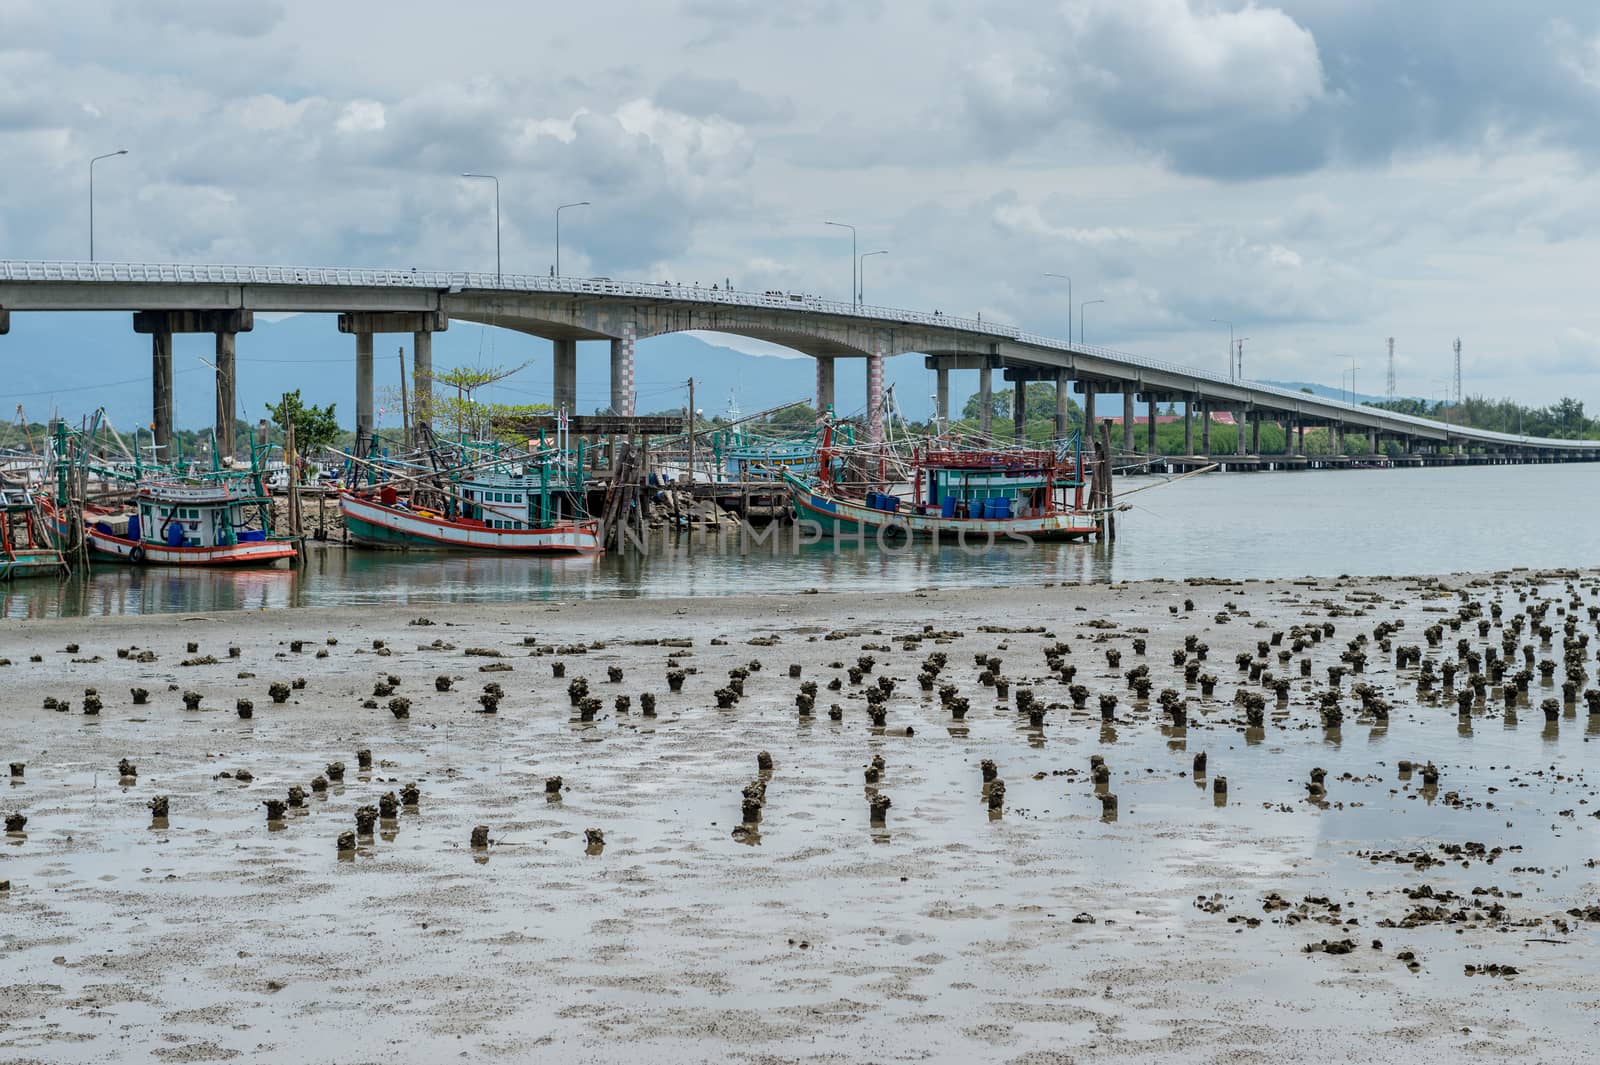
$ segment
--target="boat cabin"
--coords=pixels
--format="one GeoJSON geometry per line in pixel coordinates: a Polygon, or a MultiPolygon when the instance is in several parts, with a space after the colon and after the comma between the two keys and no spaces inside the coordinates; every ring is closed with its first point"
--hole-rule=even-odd
{"type": "Polygon", "coordinates": [[[124,516],[125,528],[116,528],[113,519],[96,522],[98,531],[138,542],[173,547],[222,547],[267,540],[271,526],[270,501],[247,484],[226,482],[214,485],[195,485],[148,483],[142,486],[134,501],[134,512],[124,516]]]}
{"type": "Polygon", "coordinates": [[[1083,480],[1077,460],[1042,450],[947,451],[930,449],[917,455],[914,464],[913,506],[917,512],[948,518],[997,519],[1029,518],[1079,508],[1083,480]]]}
{"type": "Polygon", "coordinates": [[[532,474],[524,470],[457,482],[455,490],[459,497],[463,518],[469,521],[480,521],[488,528],[508,530],[545,529],[562,522],[583,518],[583,509],[575,488],[558,470],[542,464],[532,474]]]}

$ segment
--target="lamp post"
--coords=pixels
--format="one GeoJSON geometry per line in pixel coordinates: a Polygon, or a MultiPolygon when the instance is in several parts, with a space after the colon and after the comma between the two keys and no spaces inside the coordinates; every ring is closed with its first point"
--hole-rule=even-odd
{"type": "Polygon", "coordinates": [[[1043,276],[1051,278],[1066,280],[1068,289],[1068,321],[1067,340],[1070,345],[1073,338],[1073,326],[1072,311],[1073,307],[1072,278],[1064,274],[1046,272],[1043,276]]]}
{"type": "Polygon", "coordinates": [[[1229,340],[1227,361],[1229,362],[1230,374],[1230,380],[1235,380],[1234,367],[1234,353],[1235,349],[1233,329],[1235,324],[1231,321],[1217,318],[1211,318],[1210,322],[1220,324],[1225,324],[1229,327],[1230,340],[1229,340]]]}
{"type": "Polygon", "coordinates": [[[1079,304],[1078,324],[1079,332],[1079,343],[1084,344],[1084,326],[1085,308],[1089,305],[1105,303],[1105,299],[1095,299],[1086,301],[1079,304]]]}
{"type": "Polygon", "coordinates": [[[464,178],[486,179],[494,182],[496,246],[497,285],[503,284],[503,275],[501,267],[501,230],[499,185],[498,178],[494,175],[483,173],[464,173],[460,176],[464,178]]]}
{"type": "Polygon", "coordinates": [[[876,250],[861,254],[858,258],[857,291],[857,306],[864,305],[864,260],[868,257],[888,254],[888,250],[876,250]]]}
{"type": "Polygon", "coordinates": [[[557,277],[561,276],[560,259],[560,212],[569,208],[591,205],[588,200],[559,205],[555,211],[555,273],[557,277]]]}
{"type": "Polygon", "coordinates": [[[858,305],[855,303],[857,287],[857,270],[858,264],[857,253],[857,233],[855,225],[833,221],[827,221],[823,224],[849,229],[852,235],[852,272],[851,291],[853,299],[853,310],[858,305]]]}
{"type": "Polygon", "coordinates": [[[1348,371],[1341,371],[1341,383],[1347,372],[1350,379],[1348,402],[1351,407],[1355,407],[1355,371],[1359,369],[1354,360],[1356,356],[1340,354],[1333,357],[1338,358],[1349,358],[1351,364],[1348,371]]]}
{"type": "Polygon", "coordinates": [[[101,160],[128,154],[128,149],[119,149],[119,150],[93,157],[89,163],[89,262],[95,262],[94,219],[94,164],[101,160]]]}

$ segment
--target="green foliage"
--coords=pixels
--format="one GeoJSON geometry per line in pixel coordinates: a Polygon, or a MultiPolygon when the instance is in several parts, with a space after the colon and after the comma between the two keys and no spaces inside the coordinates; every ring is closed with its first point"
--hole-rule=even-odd
{"type": "Polygon", "coordinates": [[[814,407],[801,403],[776,411],[765,420],[766,427],[781,430],[800,430],[812,428],[816,424],[817,413],[814,407]]]}
{"type": "Polygon", "coordinates": [[[340,438],[341,434],[335,415],[335,404],[331,403],[324,407],[303,404],[299,389],[284,394],[277,404],[266,404],[273,422],[281,432],[285,432],[291,423],[294,427],[297,448],[303,453],[311,453],[332,445],[340,438]]]}
{"type": "Polygon", "coordinates": [[[1479,396],[1470,396],[1457,405],[1417,399],[1402,399],[1377,403],[1372,406],[1401,413],[1443,421],[1450,424],[1512,434],[1563,439],[1600,439],[1600,419],[1592,419],[1585,414],[1583,401],[1567,396],[1547,407],[1527,407],[1508,399],[1492,400],[1479,396]]]}
{"type": "MultiPolygon", "coordinates": [[[[1026,385],[1024,434],[1026,443],[1042,445],[1057,439],[1055,424],[1056,386],[1049,382],[1031,382],[1026,385]]],[[[998,440],[1011,440],[1014,432],[1013,403],[1015,389],[1008,387],[996,390],[991,394],[992,402],[991,434],[998,440]]],[[[975,392],[964,406],[962,416],[953,426],[959,431],[976,434],[980,425],[981,397],[975,392]]],[[[1067,434],[1074,432],[1082,426],[1082,410],[1069,393],[1067,434]]]]}

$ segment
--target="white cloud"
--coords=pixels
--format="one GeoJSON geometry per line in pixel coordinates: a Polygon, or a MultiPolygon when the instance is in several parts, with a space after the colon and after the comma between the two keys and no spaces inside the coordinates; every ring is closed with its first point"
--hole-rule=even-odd
{"type": "Polygon", "coordinates": [[[382,103],[370,100],[357,100],[346,104],[335,126],[340,132],[351,133],[369,133],[383,130],[387,124],[386,109],[382,103]]]}
{"type": "Polygon", "coordinates": [[[1298,115],[1323,95],[1323,74],[1317,44],[1310,31],[1279,9],[1248,6],[1235,10],[1197,8],[1188,0],[1081,0],[1068,6],[1062,54],[1057,59],[1067,92],[1093,100],[1109,117],[1159,123],[1194,120],[1216,115],[1243,116],[1279,121],[1298,115]]]}

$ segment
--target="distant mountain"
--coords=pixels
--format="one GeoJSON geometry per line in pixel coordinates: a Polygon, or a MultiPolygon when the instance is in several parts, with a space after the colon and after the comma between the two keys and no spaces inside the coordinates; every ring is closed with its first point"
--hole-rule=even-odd
{"type": "Polygon", "coordinates": [[[1359,404],[1372,404],[1386,401],[1386,397],[1357,393],[1353,400],[1347,390],[1313,383],[1301,382],[1266,381],[1262,383],[1285,389],[1296,390],[1308,389],[1317,396],[1346,402],[1355,402],[1359,404]]]}
{"type": "MultiPolygon", "coordinates": [[[[59,414],[73,421],[103,405],[119,430],[149,423],[151,402],[149,337],[134,334],[128,313],[14,313],[10,335],[0,337],[0,364],[11,367],[0,400],[9,416],[20,403],[31,422],[59,414]]],[[[636,409],[640,414],[680,408],[687,403],[686,379],[696,378],[696,404],[708,417],[726,412],[731,403],[747,414],[793,401],[814,402],[815,364],[811,358],[750,353],[690,334],[671,334],[638,342],[635,358],[636,409]]],[[[340,425],[353,428],[354,338],[338,333],[333,315],[297,315],[270,321],[258,315],[254,330],[237,337],[240,415],[254,422],[283,391],[299,388],[305,401],[317,404],[336,403],[340,425]]],[[[433,339],[436,372],[459,366],[527,366],[501,384],[479,392],[482,400],[517,404],[550,402],[553,361],[550,342],[507,330],[456,322],[433,339]]],[[[180,428],[204,428],[213,421],[213,337],[205,334],[174,336],[175,425],[180,428]]],[[[922,421],[932,415],[935,375],[916,354],[887,359],[885,378],[906,418],[922,421]]],[[[405,347],[408,384],[410,373],[410,335],[382,335],[376,341],[375,368],[380,427],[398,425],[399,350],[405,347]]],[[[609,346],[604,342],[579,343],[578,410],[589,412],[609,406],[609,346]]],[[[860,414],[865,408],[865,360],[843,358],[836,363],[836,407],[843,414],[860,414]]],[[[956,417],[977,386],[977,371],[959,371],[951,376],[951,406],[956,417]]],[[[1120,401],[1108,396],[1100,399],[1100,412],[1120,416],[1120,401]]],[[[995,374],[996,391],[1007,387],[995,374]]]]}

